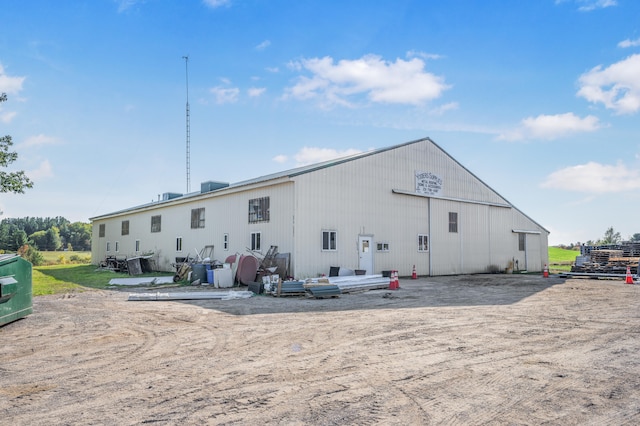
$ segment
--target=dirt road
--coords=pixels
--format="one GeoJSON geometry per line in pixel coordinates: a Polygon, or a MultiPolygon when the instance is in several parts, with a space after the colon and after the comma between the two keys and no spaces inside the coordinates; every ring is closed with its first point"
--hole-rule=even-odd
{"type": "Polygon", "coordinates": [[[640,286],[613,281],[516,275],[481,275],[400,280],[400,291],[379,290],[322,300],[261,296],[248,299],[183,302],[127,301],[131,289],[86,292],[34,298],[34,315],[0,328],[0,423],[13,425],[110,424],[344,425],[493,424],[640,424],[640,286]]]}

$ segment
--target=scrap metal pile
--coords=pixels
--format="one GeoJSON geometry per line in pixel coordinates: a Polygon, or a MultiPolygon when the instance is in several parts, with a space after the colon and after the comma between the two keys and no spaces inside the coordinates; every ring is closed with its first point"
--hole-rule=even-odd
{"type": "Polygon", "coordinates": [[[153,272],[155,268],[155,263],[153,258],[153,254],[148,254],[146,255],[133,257],[108,255],[99,265],[100,268],[116,272],[128,273],[130,275],[139,275],[145,273],[153,272]]]}
{"type": "Polygon", "coordinates": [[[632,275],[638,275],[638,267],[640,260],[640,243],[623,242],[622,244],[594,246],[581,246],[581,255],[576,257],[576,263],[572,265],[571,272],[574,273],[600,275],[612,275],[616,276],[625,274],[628,266],[632,275]]]}

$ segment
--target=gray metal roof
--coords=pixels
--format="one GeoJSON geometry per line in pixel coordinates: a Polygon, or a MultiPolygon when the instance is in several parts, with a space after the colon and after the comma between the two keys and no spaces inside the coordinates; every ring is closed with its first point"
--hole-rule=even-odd
{"type": "Polygon", "coordinates": [[[92,221],[111,216],[115,216],[135,211],[183,201],[197,197],[227,191],[227,190],[260,183],[282,178],[298,176],[306,173],[340,164],[400,147],[427,140],[433,143],[429,138],[424,138],[388,147],[371,150],[364,152],[351,155],[295,168],[262,176],[234,183],[224,188],[207,192],[196,191],[168,200],[163,200],[155,202],[151,202],[125,209],[93,217],[88,220],[92,221]]]}
{"type": "Polygon", "coordinates": [[[387,147],[375,149],[364,152],[309,165],[303,166],[234,183],[224,188],[219,189],[203,193],[199,191],[185,194],[180,197],[162,201],[149,203],[110,213],[90,218],[91,221],[98,219],[148,208],[157,207],[169,203],[175,203],[198,197],[226,191],[244,186],[252,185],[278,179],[297,176],[351,161],[399,148],[404,146],[427,141],[431,143],[439,149],[461,167],[473,176],[480,182],[507,202],[511,207],[515,209],[549,233],[549,231],[541,225],[512,204],[501,195],[464,166],[428,137],[423,138],[387,147]]]}

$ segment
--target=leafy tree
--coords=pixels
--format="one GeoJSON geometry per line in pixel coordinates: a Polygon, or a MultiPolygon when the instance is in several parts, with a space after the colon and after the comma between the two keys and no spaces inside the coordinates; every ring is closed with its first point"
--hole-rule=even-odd
{"type": "MultiPolygon", "coordinates": [[[[24,171],[10,172],[0,171],[0,193],[24,193],[25,188],[32,188],[33,182],[25,175],[24,171]]],[[[13,144],[11,136],[8,135],[0,137],[0,167],[6,167],[17,160],[17,153],[9,151],[9,149],[13,144]]],[[[0,103],[5,102],[7,99],[6,93],[2,93],[0,96],[0,103]]]]}
{"type": "Polygon", "coordinates": [[[617,244],[621,242],[621,236],[620,232],[615,232],[613,227],[609,227],[606,231],[602,240],[601,238],[600,244],[606,245],[607,244],[617,244]]]}
{"type": "Polygon", "coordinates": [[[45,238],[46,243],[45,250],[50,251],[54,251],[59,249],[62,245],[59,230],[56,226],[52,226],[46,231],[45,238]]]}
{"type": "Polygon", "coordinates": [[[16,247],[20,247],[24,245],[29,244],[29,241],[26,232],[23,230],[17,230],[14,234],[15,245],[16,247]]]}
{"type": "Polygon", "coordinates": [[[36,248],[29,245],[23,245],[18,249],[17,254],[21,256],[24,259],[30,262],[35,266],[43,265],[44,261],[44,257],[36,248]]]}
{"type": "Polygon", "coordinates": [[[92,231],[91,224],[87,223],[78,222],[74,222],[66,226],[67,236],[66,234],[65,240],[67,244],[71,244],[74,249],[80,251],[87,251],[91,250],[91,235],[92,231]]]}
{"type": "Polygon", "coordinates": [[[34,246],[39,249],[42,248],[44,249],[46,247],[47,243],[46,239],[47,237],[46,235],[47,231],[43,230],[39,230],[29,235],[29,239],[33,242],[33,246],[34,246]]]}
{"type": "Polygon", "coordinates": [[[640,233],[635,233],[628,239],[632,242],[640,242],[640,233]]]}
{"type": "Polygon", "coordinates": [[[0,221],[0,248],[9,252],[16,252],[24,243],[32,245],[41,250],[58,250],[64,247],[81,251],[91,251],[91,238],[92,228],[90,223],[77,222],[71,223],[63,217],[48,218],[27,217],[25,218],[8,218],[0,221]],[[57,231],[48,232],[55,227],[57,231]],[[18,234],[23,232],[27,235],[18,234]]]}

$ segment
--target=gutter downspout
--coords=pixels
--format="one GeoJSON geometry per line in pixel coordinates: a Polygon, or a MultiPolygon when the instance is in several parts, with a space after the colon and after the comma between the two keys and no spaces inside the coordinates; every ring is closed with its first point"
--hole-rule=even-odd
{"type": "Polygon", "coordinates": [[[429,243],[428,241],[429,247],[428,256],[429,266],[428,270],[429,274],[429,276],[433,276],[432,267],[432,249],[433,243],[431,231],[431,222],[432,218],[431,213],[431,197],[429,197],[428,199],[427,197],[428,205],[428,227],[429,243]]]}

